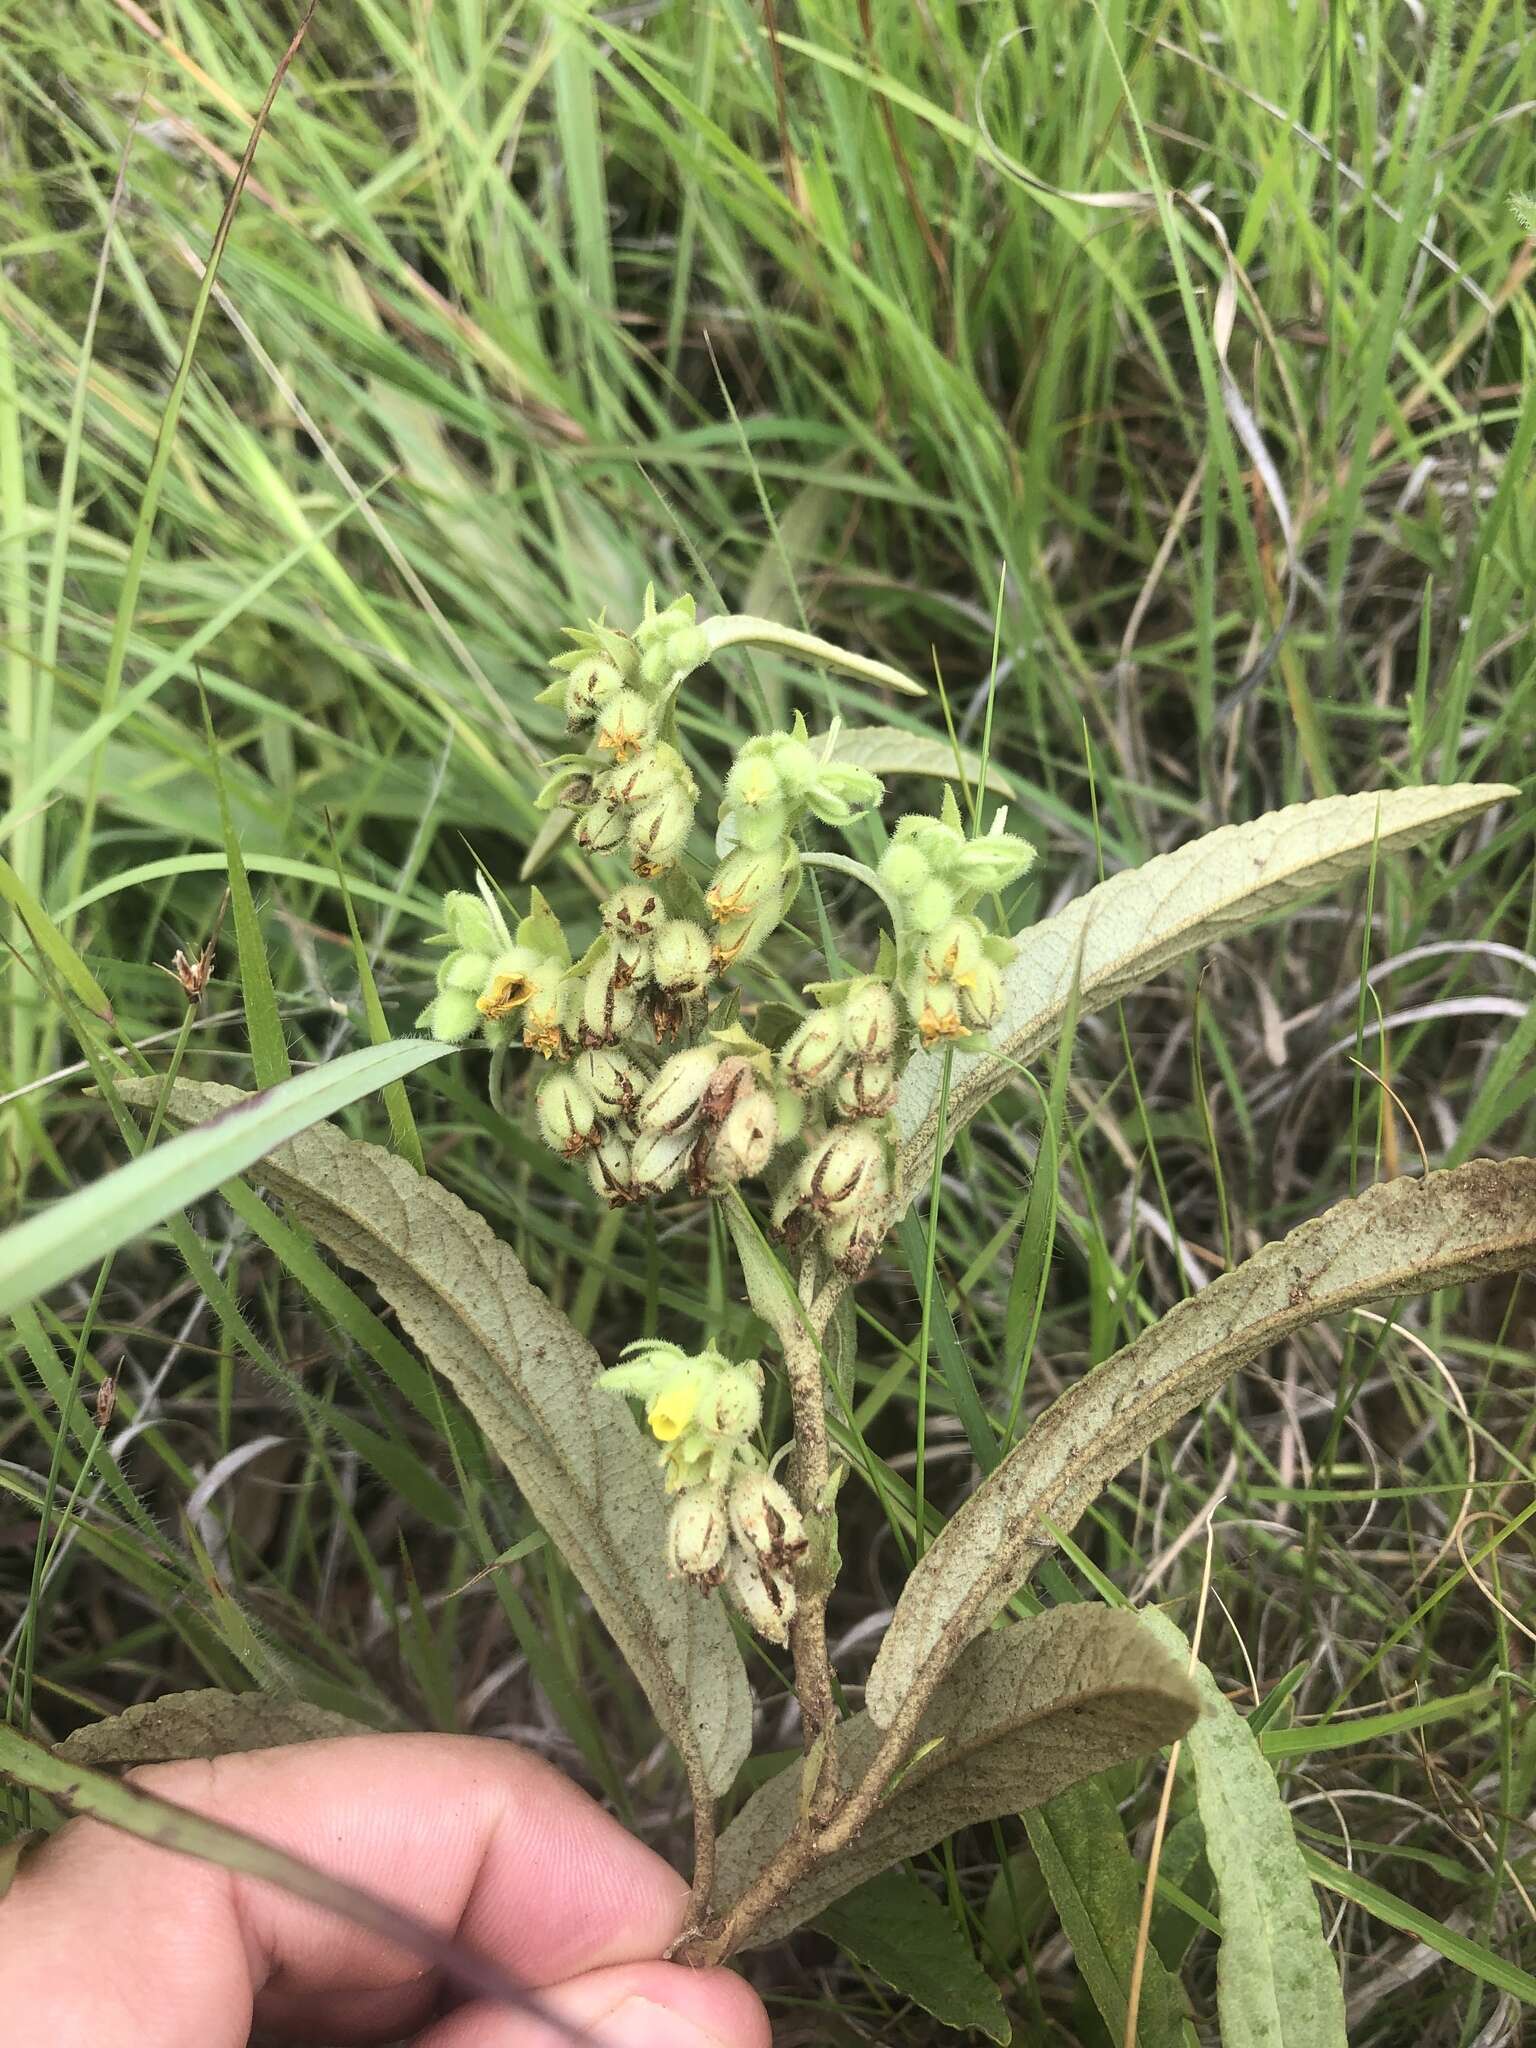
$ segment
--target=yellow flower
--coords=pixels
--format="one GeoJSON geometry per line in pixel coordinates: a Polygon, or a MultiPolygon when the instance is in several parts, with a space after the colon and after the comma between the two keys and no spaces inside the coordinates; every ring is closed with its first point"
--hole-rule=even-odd
{"type": "Polygon", "coordinates": [[[698,1404],[699,1392],[697,1384],[691,1379],[676,1381],[658,1393],[647,1409],[647,1420],[653,1435],[659,1442],[669,1443],[680,1437],[692,1419],[698,1404]]]}
{"type": "Polygon", "coordinates": [[[493,1020],[501,1019],[528,1001],[534,992],[534,983],[527,975],[519,972],[503,972],[495,975],[486,991],[478,998],[476,1006],[482,1015],[493,1020]]]}
{"type": "Polygon", "coordinates": [[[947,1008],[939,1012],[930,1004],[925,1006],[918,1020],[918,1032],[925,1047],[930,1047],[944,1038],[968,1036],[968,1028],[958,1012],[947,1008]]]}

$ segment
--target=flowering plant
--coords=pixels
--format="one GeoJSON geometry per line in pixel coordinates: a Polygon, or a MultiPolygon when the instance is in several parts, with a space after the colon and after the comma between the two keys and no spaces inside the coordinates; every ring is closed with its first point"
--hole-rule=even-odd
{"type": "MultiPolygon", "coordinates": [[[[445,899],[435,991],[419,1022],[441,1042],[411,1048],[413,1063],[482,1041],[497,1108],[522,1100],[544,1141],[614,1207],[704,1200],[718,1207],[770,1346],[761,1359],[734,1357],[724,1332],[639,1343],[605,1365],[478,1215],[405,1159],[312,1122],[255,1168],[306,1230],[368,1276],[470,1410],[636,1675],[689,1777],[695,1828],[694,1915],[681,1952],[710,1961],[788,1930],[891,1864],[967,1824],[1043,1804],[1091,1772],[1144,1755],[1191,1728],[1202,1698],[1169,1625],[1082,1599],[999,1625],[1029,1575],[1113,1477],[1240,1366],[1299,1325],[1359,1303],[1518,1267],[1536,1248],[1536,1161],[1481,1162],[1371,1187],[1217,1277],[1059,1395],[1017,1438],[975,1395],[967,1422],[979,1483],[936,1534],[929,1502],[904,1503],[917,1554],[864,1685],[864,1711],[847,1714],[828,1651],[827,1604],[837,1581],[840,1460],[827,1408],[841,1313],[905,1209],[932,1188],[953,1135],[1092,1009],[1115,1001],[1186,954],[1516,793],[1495,784],[1327,798],[1216,831],[1106,880],[1020,934],[1009,930],[1008,893],[1035,857],[1000,812],[984,832],[947,793],[936,815],[905,815],[881,838],[882,782],[837,722],[814,736],[801,718],[741,744],[723,777],[711,848],[677,717],[679,692],[703,664],[753,641],[813,659],[890,690],[914,688],[881,664],[758,619],[699,619],[686,597],[658,609],[651,597],[632,633],[599,621],[572,635],[551,687],[573,739],[542,790],[602,877],[595,931],[570,931],[537,891],[519,913],[485,874],[445,899]],[[791,1652],[804,1760],[758,1787],[718,1839],[714,1812],[751,1750],[752,1702],[741,1650],[748,1633],[791,1652]],[[819,868],[866,886],[879,918],[852,972],[812,890],[819,868]],[[809,902],[832,979],[806,981],[797,1011],[778,992],[812,948],[793,918],[809,902]],[[765,1440],[769,1374],[789,1391],[791,1442],[765,1440]],[[868,861],[818,844],[824,831],[853,836],[868,861]]],[[[152,1099],[183,1123],[231,1111],[237,1091],[180,1079],[152,1099]]]]}

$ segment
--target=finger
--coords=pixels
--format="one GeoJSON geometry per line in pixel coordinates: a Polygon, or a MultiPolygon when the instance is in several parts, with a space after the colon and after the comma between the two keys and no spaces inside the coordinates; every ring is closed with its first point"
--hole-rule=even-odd
{"type": "MultiPolygon", "coordinates": [[[[551,2017],[580,2032],[598,2048],[769,2048],[770,2028],[760,2000],[740,1978],[725,1970],[700,1970],[659,1962],[625,1965],[597,1971],[543,1993],[541,2001],[551,2017]]],[[[570,2035],[538,2020],[477,2003],[463,2008],[422,2033],[414,2048],[570,2048],[570,2035]]]]}
{"type": "MultiPolygon", "coordinates": [[[[520,1981],[538,1986],[611,1964],[656,1956],[680,1929],[686,1893],[680,1878],[553,1768],[512,1746],[464,1737],[360,1737],[136,1772],[138,1785],[266,1840],[460,1938],[520,1981]]],[[[265,1885],[237,1878],[88,1821],[72,1822],[28,1861],[0,1908],[0,2009],[30,2023],[18,2038],[91,2039],[94,2048],[243,2048],[253,2017],[296,2034],[331,2031],[334,2041],[390,2039],[426,2018],[438,1989],[417,1958],[379,1936],[265,1885]]]]}

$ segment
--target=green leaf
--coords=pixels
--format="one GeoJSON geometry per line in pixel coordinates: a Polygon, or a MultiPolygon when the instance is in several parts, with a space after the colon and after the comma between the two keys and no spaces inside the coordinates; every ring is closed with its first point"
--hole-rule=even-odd
{"type": "MultiPolygon", "coordinates": [[[[667,1577],[664,1556],[666,1509],[659,1468],[626,1403],[594,1386],[603,1361],[529,1278],[511,1250],[454,1194],[384,1150],[320,1124],[263,1161],[256,1177],[283,1200],[294,1220],[376,1286],[429,1362],[454,1388],[518,1483],[535,1516],[569,1564],[649,1697],[658,1720],[684,1759],[698,1801],[727,1790],[750,1745],[751,1703],[741,1658],[722,1605],[667,1577]]],[[[168,1114],[180,1121],[224,1116],[244,1098],[226,1086],[181,1082],[173,1089],[168,1114]]]]}
{"type": "MultiPolygon", "coordinates": [[[[1086,1604],[1053,1610],[985,1636],[969,1647],[929,1704],[915,1734],[912,1762],[848,1848],[817,1863],[753,1931],[753,1944],[771,1942],[900,1858],[922,1852],[961,1827],[1039,1805],[1091,1773],[1148,1753],[1180,1737],[1193,1721],[1197,1698],[1181,1670],[1152,1645],[1133,1614],[1086,1604]]],[[[725,1911],[786,1838],[799,1819],[801,1766],[796,1764],[755,1793],[721,1837],[715,1906],[725,1911]]],[[[869,1766],[881,1734],[866,1713],[839,1726],[839,1765],[852,1782],[869,1766]]]]}
{"type": "Polygon", "coordinates": [[[368,1732],[364,1724],[301,1700],[283,1699],[259,1692],[235,1694],[216,1687],[169,1694],[78,1729],[55,1747],[55,1755],[68,1762],[95,1766],[129,1766],[194,1758],[208,1758],[368,1732]]]}
{"type": "MultiPolygon", "coordinates": [[[[993,1032],[994,1053],[956,1062],[947,1113],[948,1141],[1026,1064],[1056,1038],[1067,1015],[1080,946],[1080,1013],[1088,1014],[1118,1000],[1197,947],[1224,940],[1368,867],[1376,856],[1406,848],[1519,792],[1503,784],[1461,784],[1334,797],[1288,807],[1242,825],[1227,826],[1111,878],[1020,935],[1019,954],[1004,976],[1005,1012],[993,1032]]],[[[902,1141],[896,1200],[903,1205],[928,1184],[938,1123],[939,1061],[914,1057],[903,1075],[895,1114],[902,1141]]]]}
{"type": "Polygon", "coordinates": [[[206,699],[202,707],[209,758],[215,785],[228,870],[242,998],[255,1078],[259,1087],[268,1088],[290,1077],[292,1070],[258,914],[231,812],[217,744],[206,699]]]}
{"type": "MultiPolygon", "coordinates": [[[[882,776],[913,775],[963,781],[973,789],[982,775],[983,765],[980,755],[973,749],[956,746],[936,736],[898,727],[876,726],[840,728],[831,753],[835,762],[862,767],[882,776]]],[[[985,788],[1004,799],[1013,795],[1012,781],[1000,770],[991,764],[986,769],[985,788]]]]}
{"type": "MultiPolygon", "coordinates": [[[[0,1236],[0,1316],[64,1281],[203,1196],[300,1131],[429,1062],[451,1055],[457,1049],[430,1039],[400,1039],[382,1047],[365,1047],[251,1096],[223,1089],[218,1124],[156,1145],[116,1171],[54,1203],[0,1236]]],[[[152,1080],[122,1084],[124,1098],[146,1106],[157,1102],[161,1083],[152,1080]]]]}
{"type": "Polygon", "coordinates": [[[817,1919],[817,1928],[896,1990],[951,2029],[978,2031],[1006,2048],[1013,2034],[999,1994],[952,1915],[922,1882],[907,1872],[891,1871],[871,1880],[828,1909],[817,1919]]]}
{"type": "Polygon", "coordinates": [[[776,649],[908,696],[925,697],[925,689],[889,665],[838,646],[809,633],[763,618],[737,613],[703,622],[702,628],[708,643],[708,658],[712,660],[725,648],[735,645],[764,647],[776,649]]]}
{"type": "Polygon", "coordinates": [[[865,1690],[868,1709],[883,1727],[893,1721],[921,1676],[928,1683],[963,1643],[992,1620],[1058,1537],[1069,1532],[1105,1484],[1230,1375],[1295,1328],[1365,1302],[1433,1289],[1520,1267],[1536,1252],[1536,1159],[1479,1162],[1442,1172],[1380,1184],[1303,1224],[1170,1310],[1157,1324],[1073,1385],[1042,1413],[1019,1444],[970,1496],[917,1566],[903,1591],[865,1690]]]}
{"type": "Polygon", "coordinates": [[[9,904],[24,921],[35,944],[90,1012],[103,1021],[110,1021],[113,1015],[111,1003],[81,958],[10,863],[0,855],[0,899],[9,904]]]}
{"type": "MultiPolygon", "coordinates": [[[[1208,1861],[1216,1882],[1223,1932],[1216,1968],[1222,2048],[1347,2048],[1343,1997],[1336,1964],[1323,1934],[1317,1900],[1276,1780],[1244,1718],[1226,1701],[1208,1668],[1197,1662],[1192,1676],[1201,1697],[1201,1713],[1188,1738],[1208,1861]]],[[[1173,1656],[1189,1655],[1183,1634],[1161,1612],[1146,1610],[1140,1620],[1153,1639],[1173,1656]]]]}
{"type": "MultiPolygon", "coordinates": [[[[1025,1827],[1081,1976],[1116,2048],[1124,2041],[1145,1874],[1130,1855],[1114,1800],[1101,1780],[1091,1778],[1024,1816],[1025,1827]]],[[[1137,2040],[1141,2048],[1181,2048],[1183,2000],[1178,1986],[1153,1950],[1145,1957],[1138,2009],[1137,2040]]]]}

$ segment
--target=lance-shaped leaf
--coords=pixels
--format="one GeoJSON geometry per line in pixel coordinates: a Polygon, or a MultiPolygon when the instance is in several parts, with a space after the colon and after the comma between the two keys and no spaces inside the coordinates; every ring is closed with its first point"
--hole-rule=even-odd
{"type": "Polygon", "coordinates": [[[1302,1225],[1171,1309],[1157,1324],[1068,1389],[1031,1425],[1023,1440],[966,1501],[908,1579],[865,1690],[868,1710],[885,1727],[927,1687],[966,1641],[995,1617],[1058,1535],[1068,1533],[1105,1484],[1230,1375],[1294,1328],[1355,1305],[1516,1269],[1536,1254],[1536,1159],[1476,1161],[1455,1169],[1380,1184],[1302,1225]]]}
{"type": "MultiPolygon", "coordinates": [[[[754,1946],[773,1941],[895,1861],[933,1846],[958,1828],[1036,1806],[1092,1773],[1157,1749],[1181,1736],[1193,1722],[1197,1698],[1184,1672],[1154,1644],[1132,1614],[1084,1604],[1049,1611],[989,1635],[970,1646],[930,1703],[916,1733],[912,1762],[849,1847],[814,1864],[751,1934],[754,1946]]],[[[725,1911],[782,1844],[800,1817],[802,1766],[796,1764],[753,1795],[720,1839],[715,1906],[725,1911]]],[[[849,1782],[862,1776],[880,1743],[879,1731],[865,1713],[839,1727],[838,1760],[849,1782]]]]}
{"type": "MultiPolygon", "coordinates": [[[[1207,1667],[1198,1663],[1193,1677],[1201,1699],[1201,1714],[1188,1739],[1207,1854],[1217,1886],[1223,1936],[1216,1964],[1222,2048],[1346,2048],[1345,2008],[1337,1966],[1323,1934],[1317,1899],[1275,1777],[1246,1721],[1224,1697],[1207,1667]]],[[[1188,1644],[1166,1616],[1150,1609],[1141,1616],[1142,1625],[1171,1655],[1188,1657],[1188,1644]]]]}
{"type": "MultiPolygon", "coordinates": [[[[453,1387],[515,1478],[537,1519],[572,1569],[646,1692],[660,1723],[683,1757],[697,1799],[726,1790],[750,1747],[750,1696],[741,1659],[722,1605],[665,1576],[665,1500],[651,1448],[624,1402],[594,1385],[601,1363],[593,1348],[530,1280],[515,1255],[459,1197],[387,1152],[321,1123],[264,1159],[255,1172],[313,1237],[375,1284],[430,1363],[453,1387]]],[[[168,1114],[195,1123],[228,1110],[243,1098],[225,1085],[177,1082],[168,1114]]],[[[125,1085],[128,1100],[145,1100],[158,1082],[125,1085]]]]}
{"type": "MultiPolygon", "coordinates": [[[[1247,823],[1224,827],[1133,869],[1120,872],[1022,934],[1019,955],[1004,974],[1004,1013],[991,1034],[995,1052],[954,1062],[946,1122],[948,1142],[1029,1061],[1056,1038],[1066,1017],[1079,945],[1082,949],[1079,1004],[1083,1014],[1118,1000],[1197,947],[1226,939],[1368,867],[1375,856],[1407,848],[1519,791],[1506,785],[1461,784],[1334,797],[1295,805],[1247,823]]],[[[902,1207],[929,1181],[937,1135],[942,1060],[921,1055],[908,1062],[895,1112],[902,1140],[897,1198],[902,1207]]]]}
{"type": "Polygon", "coordinates": [[[707,641],[709,659],[731,646],[763,647],[796,655],[834,670],[905,695],[921,697],[927,694],[922,686],[883,662],[838,646],[809,633],[763,618],[737,614],[722,616],[703,622],[702,629],[707,641]]]}
{"type": "MultiPolygon", "coordinates": [[[[878,776],[915,775],[962,782],[973,787],[982,776],[982,756],[972,748],[958,746],[936,736],[889,726],[839,728],[831,751],[836,762],[867,768],[878,776]]],[[[1011,782],[994,764],[987,765],[985,788],[1004,799],[1014,794],[1011,782]]]]}
{"type": "Polygon", "coordinates": [[[301,1700],[284,1699],[258,1692],[237,1694],[216,1687],[167,1694],[76,1730],[55,1747],[54,1754],[66,1761],[98,1767],[147,1764],[192,1759],[203,1759],[374,1731],[363,1723],[301,1700]]]}

